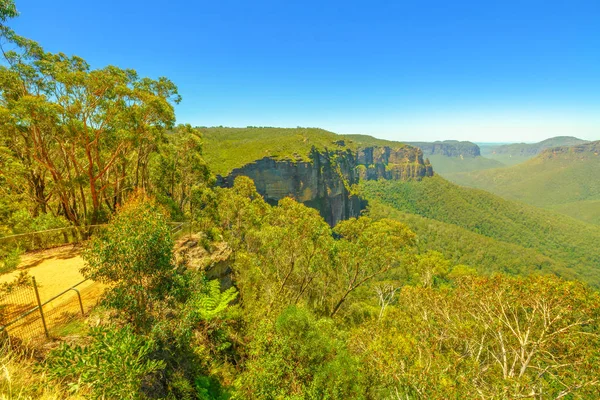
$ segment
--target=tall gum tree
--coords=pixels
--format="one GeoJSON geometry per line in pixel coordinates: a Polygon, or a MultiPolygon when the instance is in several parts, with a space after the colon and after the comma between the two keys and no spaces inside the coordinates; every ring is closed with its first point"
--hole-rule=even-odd
{"type": "MultiPolygon", "coordinates": [[[[38,204],[43,213],[51,196],[57,196],[59,207],[56,212],[64,215],[75,224],[95,223],[102,218],[105,208],[112,212],[121,201],[124,191],[147,187],[149,178],[148,169],[149,157],[162,135],[175,124],[174,104],[181,101],[176,86],[166,78],[152,79],[139,77],[134,70],[110,66],[94,70],[80,57],[49,53],[35,42],[18,35],[3,25],[1,47],[4,65],[0,66],[0,113],[2,117],[2,146],[6,154],[0,162],[0,173],[8,180],[11,176],[8,159],[26,165],[22,170],[31,175],[22,177],[28,182],[29,194],[38,204]],[[46,176],[52,183],[52,193],[48,194],[46,176]]],[[[10,9],[6,8],[3,15],[10,15],[10,9]]]]}

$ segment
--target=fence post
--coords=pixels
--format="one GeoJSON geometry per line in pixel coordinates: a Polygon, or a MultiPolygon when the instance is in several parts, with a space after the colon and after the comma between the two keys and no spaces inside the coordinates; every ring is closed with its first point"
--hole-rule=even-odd
{"type": "Polygon", "coordinates": [[[37,302],[41,317],[42,322],[46,337],[49,338],[49,334],[46,323],[40,298],[36,282],[35,277],[32,277],[32,281],[37,302]]]}
{"type": "Polygon", "coordinates": [[[70,290],[72,290],[76,292],[78,297],[80,308],[82,315],[85,315],[84,309],[83,307],[81,295],[78,289],[74,288],[70,288],[70,290]]]}

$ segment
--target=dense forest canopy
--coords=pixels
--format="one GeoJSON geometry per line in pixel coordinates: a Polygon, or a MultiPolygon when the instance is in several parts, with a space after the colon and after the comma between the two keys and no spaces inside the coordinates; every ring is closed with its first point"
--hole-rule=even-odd
{"type": "Polygon", "coordinates": [[[200,153],[201,144],[199,131],[188,126],[174,127],[175,117],[173,105],[181,100],[175,85],[166,78],[152,79],[140,76],[133,70],[109,66],[94,70],[80,57],[46,52],[39,44],[18,35],[4,25],[2,31],[2,46],[3,62],[0,68],[0,176],[2,184],[3,231],[17,233],[32,227],[49,227],[66,223],[80,225],[104,222],[128,194],[140,188],[156,194],[182,211],[189,204],[191,187],[203,183],[208,176],[200,153]],[[35,223],[42,219],[48,221],[45,226],[35,223]]]}
{"type": "MultiPolygon", "coordinates": [[[[217,187],[212,176],[266,156],[305,161],[309,150],[334,146],[353,151],[359,146],[406,146],[361,135],[344,136],[318,129],[236,128],[197,128],[175,124],[174,104],[181,100],[176,85],[167,78],[142,78],[133,70],[110,66],[94,70],[82,58],[46,52],[40,45],[13,32],[3,23],[18,14],[12,0],[0,0],[2,61],[0,75],[0,235],[69,225],[83,229],[90,224],[105,223],[83,246],[83,276],[106,285],[101,301],[74,336],[58,338],[35,353],[2,336],[0,394],[8,398],[183,399],[430,399],[467,398],[501,399],[594,398],[600,388],[600,296],[594,287],[599,285],[598,227],[501,199],[486,192],[458,187],[439,177],[361,182],[350,190],[371,202],[366,212],[330,227],[316,210],[285,196],[276,204],[267,204],[250,178],[238,175],[229,188],[217,187]],[[174,220],[187,221],[186,235],[174,236],[167,222],[174,220]]],[[[4,293],[22,282],[0,286],[4,293]]]]}
{"type": "Polygon", "coordinates": [[[511,167],[451,175],[449,179],[462,185],[483,189],[508,199],[517,200],[536,206],[542,207],[560,212],[588,222],[600,223],[600,188],[600,142],[590,142],[568,147],[556,147],[547,149],[535,157],[525,162],[511,167]]]}

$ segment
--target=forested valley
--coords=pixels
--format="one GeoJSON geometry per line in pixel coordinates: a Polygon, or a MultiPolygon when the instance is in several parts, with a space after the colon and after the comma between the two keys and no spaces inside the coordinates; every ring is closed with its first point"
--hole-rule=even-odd
{"type": "MultiPolygon", "coordinates": [[[[2,399],[512,399],[594,399],[600,392],[600,262],[596,248],[600,235],[598,226],[505,200],[479,190],[459,187],[437,176],[403,180],[372,180],[349,186],[342,175],[342,189],[369,202],[357,216],[329,225],[318,211],[286,195],[273,205],[265,200],[250,177],[237,176],[230,187],[218,186],[215,169],[224,174],[238,153],[263,155],[271,141],[282,147],[278,156],[292,162],[310,162],[309,151],[317,147],[344,147],[344,152],[353,152],[360,141],[321,130],[301,130],[280,134],[298,141],[271,136],[272,130],[249,128],[220,151],[228,153],[215,161],[206,152],[207,133],[223,131],[176,124],[174,105],[181,101],[176,85],[167,78],[143,78],[134,70],[112,66],[96,69],[77,56],[47,52],[38,43],[18,35],[8,25],[17,14],[12,0],[0,0],[0,237],[71,226],[87,238],[90,226],[101,225],[81,247],[84,277],[107,285],[101,301],[87,317],[78,333],[33,350],[2,335],[0,393],[2,399]],[[170,224],[184,222],[185,232],[173,235],[170,224]]],[[[23,250],[12,245],[0,247],[0,273],[14,271],[23,250]]],[[[410,171],[420,161],[417,156],[404,169],[410,171]]],[[[389,141],[361,140],[388,147],[389,141]]],[[[15,286],[0,285],[0,295],[15,286]]]]}

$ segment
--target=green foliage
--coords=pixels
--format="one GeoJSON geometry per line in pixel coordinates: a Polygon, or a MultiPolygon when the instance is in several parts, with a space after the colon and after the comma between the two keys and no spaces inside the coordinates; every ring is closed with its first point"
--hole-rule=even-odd
{"type": "Polygon", "coordinates": [[[163,142],[158,144],[158,151],[151,156],[149,161],[150,179],[158,200],[170,208],[172,219],[180,219],[184,217],[183,212],[187,212],[187,219],[191,219],[193,192],[210,180],[210,174],[207,166],[202,156],[202,141],[200,132],[198,128],[193,128],[189,125],[178,125],[173,131],[166,134],[163,142]]]}
{"type": "Polygon", "coordinates": [[[91,397],[97,399],[111,398],[132,399],[142,398],[141,391],[143,380],[151,374],[162,370],[165,366],[164,362],[148,359],[155,345],[153,341],[135,334],[130,327],[126,326],[121,328],[93,328],[90,332],[91,343],[86,346],[74,346],[64,343],[48,355],[45,365],[48,376],[52,379],[68,385],[72,392],[89,392],[91,397]]]}
{"type": "Polygon", "coordinates": [[[221,315],[233,300],[235,300],[238,294],[236,289],[233,287],[221,292],[220,284],[218,280],[213,280],[207,282],[204,286],[202,295],[194,298],[194,304],[201,320],[210,321],[221,315]]]}
{"type": "Polygon", "coordinates": [[[335,315],[346,300],[347,296],[364,284],[394,268],[399,268],[404,260],[403,251],[411,246],[415,238],[415,234],[405,225],[395,220],[384,220],[374,221],[368,217],[359,217],[340,222],[334,229],[334,233],[341,237],[336,242],[333,255],[336,272],[333,279],[340,294],[331,311],[331,316],[335,315]]]}
{"type": "Polygon", "coordinates": [[[367,323],[353,332],[350,346],[362,355],[365,369],[370,371],[382,391],[380,397],[395,395],[402,398],[517,398],[521,397],[544,398],[593,398],[599,387],[598,345],[600,338],[598,325],[600,298],[597,293],[581,283],[569,282],[550,277],[510,278],[499,275],[491,278],[473,277],[459,279],[454,287],[439,289],[416,287],[404,287],[395,306],[390,306],[383,320],[367,323]]]}
{"type": "MultiPolygon", "coordinates": [[[[1,183],[12,198],[25,202],[32,216],[57,212],[75,225],[94,223],[105,220],[126,197],[135,188],[154,189],[149,176],[150,156],[155,153],[166,131],[173,127],[175,119],[173,104],[180,101],[176,86],[166,78],[153,79],[140,77],[134,70],[110,66],[93,70],[88,63],[80,57],[46,52],[39,44],[18,35],[6,27],[1,28],[3,64],[0,68],[0,165],[1,183]]],[[[12,2],[4,2],[1,17],[10,16],[12,2]]],[[[189,150],[186,160],[195,153],[189,150]]]]}
{"type": "Polygon", "coordinates": [[[20,248],[17,247],[10,250],[7,253],[0,261],[0,274],[8,273],[16,269],[20,262],[22,252],[20,248]]]}
{"type": "Polygon", "coordinates": [[[164,298],[174,284],[173,243],[169,228],[161,209],[150,199],[140,192],[121,208],[105,229],[101,231],[89,241],[83,254],[86,264],[81,271],[85,277],[112,285],[105,297],[108,303],[130,319],[140,329],[148,324],[154,301],[164,298]]]}
{"type": "Polygon", "coordinates": [[[18,16],[18,13],[15,5],[13,0],[0,0],[0,22],[3,22],[10,18],[14,18],[14,17],[18,16]]]}
{"type": "Polygon", "coordinates": [[[234,398],[279,399],[316,399],[365,398],[365,388],[355,359],[345,351],[343,344],[337,337],[336,329],[329,319],[316,319],[306,308],[290,307],[283,311],[274,324],[265,324],[257,331],[249,351],[249,357],[244,371],[235,383],[239,390],[234,398]]]}
{"type": "Polygon", "coordinates": [[[563,214],[596,225],[600,225],[600,200],[581,200],[583,201],[578,201],[549,206],[547,208],[555,212],[563,214]]]}
{"type": "Polygon", "coordinates": [[[508,199],[521,201],[525,203],[558,211],[589,222],[598,222],[600,218],[600,208],[596,206],[600,200],[600,159],[598,155],[600,148],[600,142],[593,142],[569,148],[553,148],[524,163],[510,167],[470,173],[452,175],[447,178],[463,185],[483,189],[508,199]]]}
{"type": "Polygon", "coordinates": [[[501,242],[508,243],[532,250],[553,260],[553,262],[547,262],[540,258],[534,269],[555,273],[570,278],[576,278],[595,285],[600,285],[600,272],[597,267],[600,257],[596,247],[600,240],[600,229],[596,226],[580,222],[573,219],[525,205],[505,200],[485,192],[478,190],[463,188],[450,183],[439,177],[432,177],[419,182],[368,181],[362,183],[362,189],[365,197],[369,200],[375,200],[403,212],[454,225],[472,232],[501,242]]]}
{"type": "Polygon", "coordinates": [[[536,271],[552,271],[563,268],[564,264],[542,254],[537,250],[502,241],[476,233],[453,224],[446,223],[433,219],[400,211],[392,207],[384,205],[372,199],[369,203],[368,214],[375,219],[387,218],[396,219],[408,225],[417,235],[417,246],[420,252],[439,251],[454,264],[464,264],[476,269],[480,274],[490,274],[494,272],[500,272],[515,275],[526,275],[536,271]]]}

